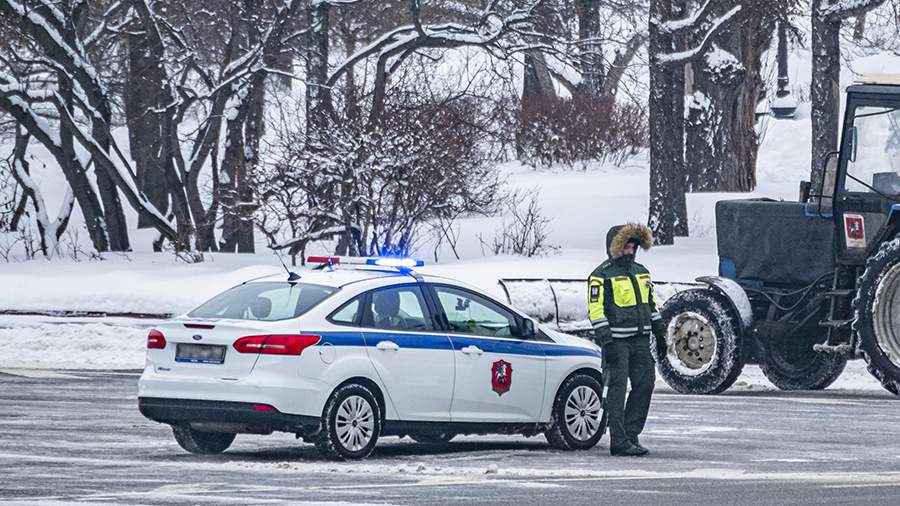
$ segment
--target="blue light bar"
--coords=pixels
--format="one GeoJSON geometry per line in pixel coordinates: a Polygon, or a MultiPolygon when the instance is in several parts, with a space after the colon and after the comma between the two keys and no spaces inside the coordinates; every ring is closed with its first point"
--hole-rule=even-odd
{"type": "Polygon", "coordinates": [[[369,265],[388,267],[401,267],[406,268],[421,267],[425,265],[424,261],[410,258],[370,258],[365,262],[369,265]]]}

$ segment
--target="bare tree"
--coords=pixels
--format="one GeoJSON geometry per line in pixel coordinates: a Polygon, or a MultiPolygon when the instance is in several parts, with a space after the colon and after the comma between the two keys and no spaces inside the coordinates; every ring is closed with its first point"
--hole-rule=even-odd
{"type": "Polygon", "coordinates": [[[649,224],[658,244],[672,244],[675,237],[687,235],[688,222],[685,195],[687,184],[684,161],[684,123],[683,118],[684,64],[700,57],[708,50],[717,31],[740,10],[741,6],[733,6],[721,13],[721,5],[708,1],[689,15],[685,15],[684,4],[679,0],[651,0],[649,29],[650,77],[650,201],[649,224]]]}

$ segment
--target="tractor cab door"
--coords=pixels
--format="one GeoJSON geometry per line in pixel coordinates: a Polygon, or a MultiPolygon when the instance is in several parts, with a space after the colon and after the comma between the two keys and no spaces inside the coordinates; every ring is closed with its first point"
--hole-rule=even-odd
{"type": "Polygon", "coordinates": [[[848,265],[864,265],[866,260],[887,236],[893,235],[894,219],[900,217],[900,97],[854,95],[849,93],[839,157],[833,211],[836,228],[837,256],[838,263],[848,265]]]}

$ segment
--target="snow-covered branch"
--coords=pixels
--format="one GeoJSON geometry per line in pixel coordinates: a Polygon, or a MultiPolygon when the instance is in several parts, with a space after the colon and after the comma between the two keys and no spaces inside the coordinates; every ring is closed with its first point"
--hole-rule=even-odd
{"type": "Polygon", "coordinates": [[[835,20],[856,17],[884,3],[885,0],[840,0],[822,8],[822,14],[827,18],[835,20]]]}
{"type": "Polygon", "coordinates": [[[682,18],[669,20],[664,22],[653,18],[653,22],[658,25],[659,32],[665,34],[679,31],[690,28],[696,28],[700,19],[710,12],[710,7],[713,3],[713,0],[707,0],[702,6],[692,13],[682,18]]]}
{"type": "Polygon", "coordinates": [[[741,6],[737,5],[723,15],[714,20],[698,45],[689,49],[677,52],[657,55],[657,59],[662,64],[686,63],[702,55],[711,42],[713,37],[724,23],[730,19],[741,10],[741,6]]]}

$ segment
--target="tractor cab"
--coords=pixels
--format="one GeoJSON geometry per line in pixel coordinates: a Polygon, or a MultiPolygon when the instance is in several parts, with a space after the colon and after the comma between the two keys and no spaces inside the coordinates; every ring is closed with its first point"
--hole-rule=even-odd
{"type": "Polygon", "coordinates": [[[820,189],[808,201],[807,208],[822,217],[833,220],[837,231],[836,260],[839,265],[862,266],[883,241],[895,235],[900,217],[900,76],[866,76],[861,83],[848,87],[845,115],[843,123],[840,151],[828,154],[820,189]]]}

